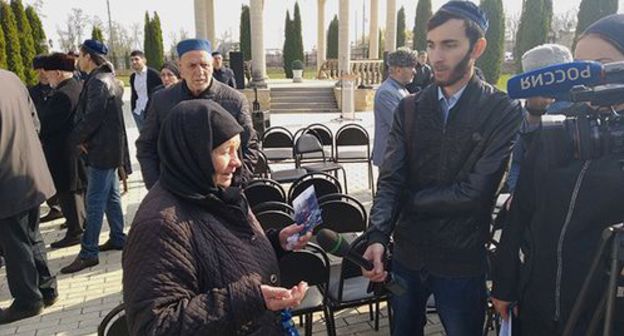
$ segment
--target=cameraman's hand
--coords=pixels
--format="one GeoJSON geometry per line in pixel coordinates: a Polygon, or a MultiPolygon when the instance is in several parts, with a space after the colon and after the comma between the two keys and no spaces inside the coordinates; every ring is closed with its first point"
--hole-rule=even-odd
{"type": "Polygon", "coordinates": [[[541,115],[545,113],[547,108],[555,101],[553,98],[541,97],[531,97],[526,99],[526,104],[525,106],[531,115],[535,115],[537,114],[541,115]]]}
{"type": "MultiPolygon", "coordinates": [[[[492,302],[495,309],[504,320],[507,320],[509,317],[509,307],[510,307],[512,303],[507,301],[500,300],[493,297],[491,297],[492,302]]],[[[518,307],[516,306],[513,311],[514,315],[517,316],[518,314],[518,307]]]]}
{"type": "Polygon", "coordinates": [[[373,262],[374,267],[372,271],[368,271],[362,268],[362,272],[363,276],[367,277],[370,281],[377,282],[384,282],[387,276],[387,271],[384,270],[383,258],[385,250],[385,248],[382,244],[378,243],[374,243],[369,245],[364,254],[363,253],[363,258],[373,262]]]}

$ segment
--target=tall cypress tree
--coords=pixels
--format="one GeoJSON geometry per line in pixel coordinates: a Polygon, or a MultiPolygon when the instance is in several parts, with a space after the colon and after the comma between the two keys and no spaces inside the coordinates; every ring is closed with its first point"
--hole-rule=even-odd
{"type": "Polygon", "coordinates": [[[0,25],[1,25],[5,35],[7,62],[7,69],[15,73],[21,80],[25,82],[24,67],[21,54],[21,48],[14,14],[10,6],[5,1],[0,1],[0,25]]]}
{"type": "Polygon", "coordinates": [[[404,46],[405,46],[406,35],[405,28],[406,30],[405,15],[405,10],[403,6],[402,5],[397,14],[396,40],[396,47],[398,48],[404,46]]]}
{"type": "Polygon", "coordinates": [[[144,20],[144,42],[143,51],[148,61],[152,57],[153,53],[153,42],[151,22],[149,15],[149,14],[146,10],[144,20]]]}
{"type": "Polygon", "coordinates": [[[151,22],[151,31],[153,43],[153,51],[152,60],[148,59],[148,64],[154,68],[159,69],[163,65],[164,61],[164,47],[162,33],[161,24],[159,16],[157,12],[154,12],[154,16],[151,22]]]}
{"type": "Polygon", "coordinates": [[[18,36],[20,43],[20,48],[22,60],[22,64],[24,65],[24,81],[27,86],[33,85],[37,83],[37,76],[35,70],[30,66],[36,53],[32,31],[29,23],[21,0],[12,0],[10,5],[14,15],[17,27],[18,36]]]}
{"type": "Polygon", "coordinates": [[[250,15],[250,9],[248,5],[243,5],[241,10],[240,27],[240,51],[242,52],[244,60],[248,61],[252,59],[251,44],[251,38],[250,15]]]}
{"type": "Polygon", "coordinates": [[[286,11],[286,16],[284,28],[285,36],[283,47],[283,66],[286,78],[292,78],[293,76],[292,71],[291,64],[294,59],[293,47],[292,42],[293,37],[292,27],[293,26],[292,21],[290,18],[289,10],[286,11]]]}
{"type": "Polygon", "coordinates": [[[329,25],[327,33],[327,42],[326,59],[338,59],[338,37],[339,21],[337,15],[335,15],[329,25]]]}
{"type": "Polygon", "coordinates": [[[573,50],[576,45],[576,41],[582,32],[590,25],[601,18],[617,12],[618,8],[618,0],[582,0],[579,7],[577,24],[573,46],[573,50]]]}
{"type": "Polygon", "coordinates": [[[426,40],[427,26],[427,22],[432,15],[432,7],[431,0],[418,0],[418,3],[416,9],[415,19],[413,31],[413,50],[421,51],[426,50],[427,44],[426,40]]]}
{"type": "Polygon", "coordinates": [[[2,69],[6,69],[8,68],[7,61],[6,48],[6,44],[4,34],[2,27],[0,27],[0,68],[2,69]]]}
{"type": "Polygon", "coordinates": [[[293,32],[292,38],[293,48],[294,53],[293,55],[295,61],[297,59],[305,63],[304,55],[304,51],[302,37],[302,23],[300,9],[297,1],[294,7],[294,16],[292,24],[293,32]]]}
{"type": "Polygon", "coordinates": [[[27,6],[25,12],[28,20],[31,27],[34,44],[36,54],[39,55],[48,53],[47,38],[40,19],[33,6],[27,6]]]}
{"type": "Polygon", "coordinates": [[[502,62],[504,55],[504,44],[505,26],[502,0],[481,0],[480,7],[485,13],[489,20],[489,27],[486,33],[487,47],[483,55],[477,60],[477,65],[483,72],[487,81],[490,83],[496,84],[500,75],[502,62]]]}
{"type": "Polygon", "coordinates": [[[92,39],[95,40],[102,42],[104,42],[103,35],[101,30],[98,26],[94,25],[92,29],[91,36],[92,39]]]}
{"type": "Polygon", "coordinates": [[[516,39],[514,49],[514,53],[517,69],[521,71],[521,63],[522,55],[528,50],[546,42],[550,28],[548,25],[552,19],[549,16],[549,10],[545,0],[524,0],[523,7],[518,30],[516,35],[516,39]]]}

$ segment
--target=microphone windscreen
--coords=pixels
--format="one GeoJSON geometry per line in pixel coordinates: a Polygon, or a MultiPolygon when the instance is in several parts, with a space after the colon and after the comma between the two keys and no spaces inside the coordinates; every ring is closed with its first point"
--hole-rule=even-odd
{"type": "Polygon", "coordinates": [[[346,256],[349,250],[349,244],[344,240],[342,236],[335,232],[331,230],[327,229],[322,229],[317,232],[316,238],[319,245],[327,252],[334,255],[342,257],[346,256]]]}

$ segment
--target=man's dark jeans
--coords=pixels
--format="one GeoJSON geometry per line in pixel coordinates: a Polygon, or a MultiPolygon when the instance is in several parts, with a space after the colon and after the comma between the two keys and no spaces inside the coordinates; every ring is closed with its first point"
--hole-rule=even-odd
{"type": "Polygon", "coordinates": [[[56,277],[52,275],[48,267],[45,245],[39,229],[39,206],[11,217],[0,219],[0,244],[5,256],[7,278],[10,291],[15,300],[15,305],[29,308],[42,304],[43,297],[52,297],[57,295],[57,286],[56,277]]]}
{"type": "Polygon", "coordinates": [[[431,274],[424,269],[418,271],[410,270],[393,260],[392,269],[392,275],[395,281],[406,289],[406,293],[400,296],[392,297],[391,303],[394,314],[394,327],[393,336],[401,336],[405,335],[416,336],[423,335],[426,322],[426,306],[428,298],[432,293],[435,299],[436,308],[447,335],[452,336],[478,336],[482,334],[487,303],[487,294],[485,284],[485,275],[470,277],[444,277],[431,274]]]}

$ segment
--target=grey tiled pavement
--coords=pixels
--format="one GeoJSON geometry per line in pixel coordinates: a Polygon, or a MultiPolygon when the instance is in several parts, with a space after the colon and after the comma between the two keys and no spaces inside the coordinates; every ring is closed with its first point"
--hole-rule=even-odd
{"type": "MultiPolygon", "coordinates": [[[[100,253],[100,264],[84,271],[70,275],[59,274],[59,269],[70,263],[79,251],[79,245],[73,247],[53,250],[48,248],[48,261],[52,272],[57,274],[60,298],[56,304],[46,309],[42,315],[5,325],[0,326],[0,336],[11,335],[27,336],[74,335],[96,335],[97,326],[105,315],[114,307],[122,301],[122,288],[121,251],[112,251],[100,253]]],[[[368,306],[363,306],[357,309],[347,309],[336,314],[337,331],[339,335],[389,335],[386,305],[382,304],[382,318],[379,333],[373,329],[373,322],[368,319],[368,306]]],[[[126,104],[126,121],[134,172],[129,178],[128,185],[129,191],[122,196],[122,202],[125,218],[125,230],[128,230],[135,212],[146,193],[134,154],[135,150],[133,145],[138,133],[126,104]]],[[[337,121],[338,114],[284,115],[271,116],[271,124],[285,126],[293,131],[308,124],[318,122],[325,124],[335,132],[344,122],[337,121]]],[[[371,196],[367,180],[367,172],[365,164],[348,164],[346,167],[350,193],[363,202],[370,209],[371,196]]],[[[63,220],[58,220],[41,225],[41,231],[47,245],[63,236],[65,231],[59,228],[63,220]]],[[[11,301],[4,267],[0,271],[0,307],[7,307],[11,301]]],[[[356,113],[357,121],[373,135],[373,112],[356,113]]],[[[441,325],[436,315],[431,315],[426,335],[444,335],[441,325]]],[[[314,315],[313,335],[325,335],[325,325],[320,315],[314,315]]],[[[108,226],[104,223],[99,242],[105,242],[108,234],[108,226]]]]}

